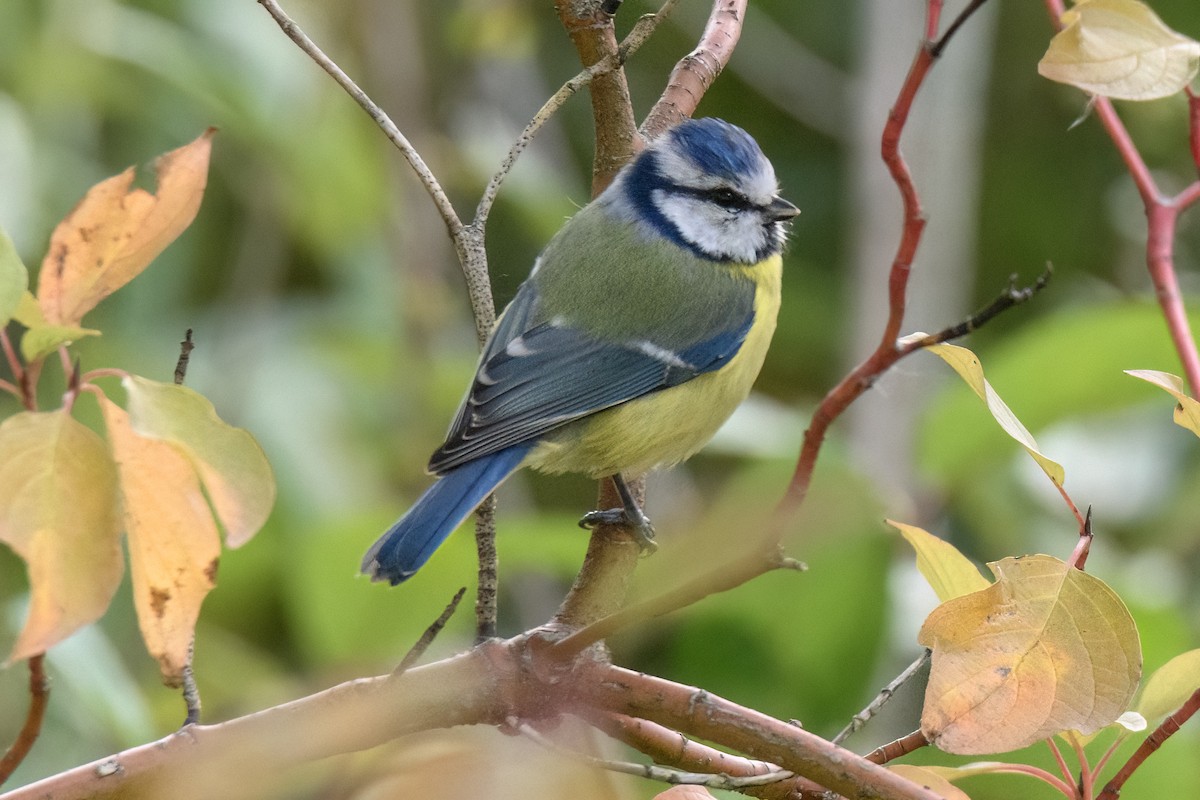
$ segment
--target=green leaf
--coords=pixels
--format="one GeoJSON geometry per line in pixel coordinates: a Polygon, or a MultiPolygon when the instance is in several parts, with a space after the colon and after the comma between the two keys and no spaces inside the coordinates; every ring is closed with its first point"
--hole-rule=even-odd
{"type": "Polygon", "coordinates": [[[0,424],[0,540],[8,544],[26,563],[30,578],[31,596],[29,615],[9,660],[40,654],[79,628],[98,619],[107,608],[123,574],[116,499],[116,470],[103,439],[62,410],[53,412],[20,412],[0,424]]]}
{"type": "Polygon", "coordinates": [[[19,257],[11,240],[4,231],[0,228],[0,328],[3,328],[14,315],[23,295],[28,290],[28,271],[19,257]]]}
{"type": "Polygon", "coordinates": [[[1038,64],[1038,72],[1046,78],[1075,86],[1088,93],[1118,99],[1145,101],[1181,93],[1200,71],[1200,43],[1172,30],[1146,5],[1135,0],[1082,0],[1062,15],[1063,29],[1052,40],[1046,53],[1038,64]]]}
{"type": "Polygon", "coordinates": [[[989,583],[980,573],[973,563],[951,544],[920,528],[891,520],[887,520],[888,524],[896,528],[916,551],[918,569],[942,602],[988,588],[989,583]]]}
{"type": "Polygon", "coordinates": [[[169,442],[180,449],[197,470],[216,515],[225,530],[226,544],[235,548],[250,539],[264,524],[274,504],[276,489],[273,473],[265,455],[256,440],[245,430],[231,426],[221,420],[209,400],[187,387],[157,382],[137,376],[128,376],[121,381],[128,395],[128,410],[133,431],[144,437],[169,442]]]}
{"type": "Polygon", "coordinates": [[[21,297],[13,318],[28,329],[23,336],[21,342],[22,355],[27,362],[33,362],[56,350],[59,346],[68,345],[81,337],[102,335],[99,330],[46,323],[37,300],[26,290],[21,297]]]}
{"type": "Polygon", "coordinates": [[[1156,720],[1173,712],[1181,706],[1200,688],[1200,649],[1184,653],[1173,658],[1153,673],[1147,681],[1135,708],[1148,720],[1156,720]]]}

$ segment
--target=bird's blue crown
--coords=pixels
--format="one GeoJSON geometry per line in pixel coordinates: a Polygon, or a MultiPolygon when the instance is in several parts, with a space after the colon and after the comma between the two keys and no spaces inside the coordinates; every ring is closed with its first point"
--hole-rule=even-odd
{"type": "Polygon", "coordinates": [[[714,117],[686,121],[670,130],[666,135],[679,145],[679,150],[703,172],[731,181],[744,177],[760,169],[765,157],[755,140],[743,129],[714,117]]]}

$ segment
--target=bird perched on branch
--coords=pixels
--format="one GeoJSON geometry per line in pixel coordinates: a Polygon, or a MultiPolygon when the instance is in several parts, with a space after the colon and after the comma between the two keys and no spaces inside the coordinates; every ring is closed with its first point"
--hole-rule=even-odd
{"type": "Polygon", "coordinates": [[[622,169],[603,193],[572,217],[546,246],[485,344],[473,381],[441,448],[434,453],[427,469],[439,479],[366,553],[361,568],[375,580],[396,584],[410,577],[492,491],[519,467],[613,478],[623,508],[589,512],[581,524],[627,523],[648,547],[654,531],[621,478],[679,462],[699,451],[747,395],[760,370],[775,326],[780,301],[781,257],[787,222],[800,211],[778,195],[775,171],[754,140],[744,130],[715,118],[685,121],[665,133],[622,169]]]}

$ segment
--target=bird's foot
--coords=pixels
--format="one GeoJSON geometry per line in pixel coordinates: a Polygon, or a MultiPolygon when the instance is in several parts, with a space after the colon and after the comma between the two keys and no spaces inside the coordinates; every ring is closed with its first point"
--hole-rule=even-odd
{"type": "Polygon", "coordinates": [[[632,514],[625,508],[613,508],[604,510],[595,510],[587,513],[579,521],[580,528],[590,529],[600,525],[618,525],[627,527],[632,531],[643,554],[649,554],[655,552],[658,547],[653,526],[648,518],[639,511],[636,516],[632,514]]]}

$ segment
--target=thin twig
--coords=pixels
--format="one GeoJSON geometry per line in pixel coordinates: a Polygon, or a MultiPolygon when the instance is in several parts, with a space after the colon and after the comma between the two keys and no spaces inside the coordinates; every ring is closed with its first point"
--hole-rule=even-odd
{"type": "Polygon", "coordinates": [[[986,0],[972,0],[949,25],[944,33],[930,48],[932,57],[936,59],[941,56],[952,37],[968,20],[971,16],[983,6],[986,0]]]}
{"type": "Polygon", "coordinates": [[[188,648],[188,657],[181,670],[182,694],[186,710],[184,726],[200,723],[202,705],[201,698],[193,667],[194,659],[194,637],[188,648]]]}
{"type": "Polygon", "coordinates": [[[440,633],[456,610],[466,591],[466,587],[461,587],[439,616],[426,630],[404,657],[392,673],[393,677],[402,674],[415,664],[440,633]]]}
{"type": "Polygon", "coordinates": [[[283,10],[275,0],[258,0],[288,37],[319,66],[329,74],[358,104],[375,122],[408,162],[431,198],[452,236],[461,228],[462,224],[443,189],[421,156],[386,113],[331,59],[317,46],[283,10]]]}
{"type": "Polygon", "coordinates": [[[585,87],[589,86],[597,77],[619,68],[645,43],[658,26],[671,12],[680,0],[666,0],[656,13],[642,15],[618,47],[618,51],[587,67],[562,85],[543,105],[526,126],[511,147],[482,193],[472,225],[481,227],[485,224],[502,183],[519,157],[543,126],[566,102],[569,98],[585,87]]]}
{"type": "Polygon", "coordinates": [[[869,703],[865,708],[853,717],[848,725],[831,740],[834,744],[840,744],[851,735],[859,730],[889,702],[897,690],[913,677],[926,664],[930,657],[930,652],[927,648],[922,654],[907,667],[893,680],[882,689],[876,698],[869,703]]]}
{"type": "Polygon", "coordinates": [[[902,349],[918,349],[954,340],[974,332],[1000,314],[1009,309],[1026,302],[1046,287],[1053,273],[1052,266],[1048,263],[1045,269],[1032,285],[1017,288],[1017,275],[1010,275],[1009,286],[999,294],[986,306],[965,319],[938,332],[915,340],[906,339],[902,349]]]}
{"type": "Polygon", "coordinates": [[[28,755],[39,735],[49,700],[50,689],[48,676],[44,673],[44,654],[37,654],[28,659],[30,703],[23,726],[12,744],[0,760],[0,784],[4,783],[28,755]]]}
{"type": "Polygon", "coordinates": [[[3,352],[13,375],[15,381],[19,384],[23,384],[23,375],[24,371],[22,363],[18,357],[9,336],[6,328],[0,327],[0,348],[3,352]]]}
{"type": "Polygon", "coordinates": [[[195,346],[193,342],[193,330],[189,327],[186,331],[184,340],[180,342],[180,352],[175,369],[174,376],[174,383],[181,386],[185,381],[190,355],[195,346]]]}
{"type": "Polygon", "coordinates": [[[547,749],[601,769],[645,778],[673,785],[694,785],[735,791],[790,779],[794,774],[784,769],[753,776],[734,776],[719,774],[689,772],[656,765],[606,759],[561,746],[544,736],[529,724],[519,723],[515,727],[525,737],[547,749]]]}

